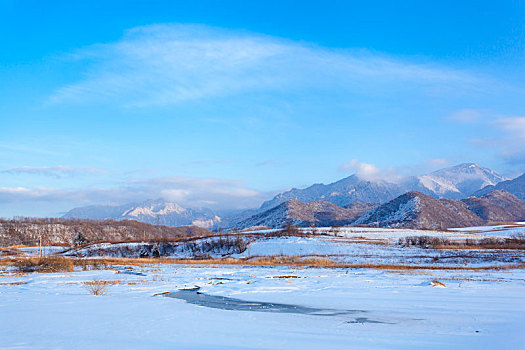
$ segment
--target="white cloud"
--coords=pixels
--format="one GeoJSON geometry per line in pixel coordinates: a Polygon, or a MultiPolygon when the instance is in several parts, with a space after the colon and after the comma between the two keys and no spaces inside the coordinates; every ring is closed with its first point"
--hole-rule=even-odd
{"type": "Polygon", "coordinates": [[[0,173],[17,174],[30,174],[47,176],[51,176],[59,178],[67,176],[83,175],[87,174],[106,173],[107,171],[103,169],[95,168],[76,167],[68,166],[62,166],[46,166],[42,167],[24,166],[16,167],[8,169],[2,170],[1,169],[0,173]]]}
{"type": "Polygon", "coordinates": [[[265,200],[269,199],[274,194],[259,191],[245,187],[243,182],[212,178],[165,177],[122,183],[114,187],[105,188],[101,187],[93,187],[86,189],[29,188],[23,187],[0,187],[0,200],[4,205],[13,202],[24,202],[31,203],[38,202],[72,203],[71,205],[81,205],[101,203],[110,203],[114,204],[141,201],[148,199],[163,198],[174,201],[185,207],[210,207],[214,209],[241,209],[257,207],[265,200]]]}
{"type": "Polygon", "coordinates": [[[382,180],[390,182],[396,182],[400,181],[405,178],[405,175],[400,174],[398,170],[392,167],[386,169],[382,169],[372,164],[359,162],[357,159],[353,159],[349,162],[341,165],[340,170],[347,172],[352,172],[356,174],[356,176],[363,180],[375,181],[382,180]]]}
{"type": "Polygon", "coordinates": [[[75,60],[80,60],[88,64],[83,79],[60,88],[50,98],[49,103],[104,101],[130,107],[163,106],[204,98],[226,96],[256,91],[276,91],[285,92],[323,89],[360,93],[379,89],[389,93],[394,85],[396,89],[415,88],[420,89],[429,88],[434,93],[452,88],[475,87],[477,79],[466,72],[436,65],[410,62],[364,51],[352,51],[334,50],[272,37],[197,25],[166,24],[140,27],[129,30],[121,40],[115,43],[95,45],[78,51],[70,56],[75,60]]]}

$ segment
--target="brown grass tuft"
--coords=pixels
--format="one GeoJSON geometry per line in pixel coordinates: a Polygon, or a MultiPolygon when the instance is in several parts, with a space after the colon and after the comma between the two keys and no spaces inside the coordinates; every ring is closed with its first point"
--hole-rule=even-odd
{"type": "Polygon", "coordinates": [[[16,260],[14,261],[13,266],[20,272],[69,272],[73,271],[74,264],[71,260],[63,257],[44,257],[42,258],[31,258],[16,260]]]}

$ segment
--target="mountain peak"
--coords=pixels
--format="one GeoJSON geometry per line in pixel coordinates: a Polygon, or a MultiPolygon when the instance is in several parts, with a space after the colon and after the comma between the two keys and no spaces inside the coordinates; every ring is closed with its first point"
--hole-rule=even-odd
{"type": "Polygon", "coordinates": [[[260,210],[267,210],[289,200],[296,199],[303,202],[318,201],[328,201],[340,206],[344,206],[358,201],[366,203],[385,203],[408,191],[417,191],[436,198],[460,199],[465,198],[486,186],[493,185],[505,180],[503,176],[492,170],[475,163],[464,163],[435,171],[429,174],[417,177],[413,176],[404,178],[403,181],[396,181],[400,179],[384,180],[363,180],[354,174],[329,184],[315,184],[303,189],[294,188],[276,195],[273,199],[262,204],[260,210]]]}
{"type": "Polygon", "coordinates": [[[502,181],[506,180],[506,178],[492,170],[475,163],[463,163],[458,165],[441,169],[419,177],[421,184],[439,197],[454,199],[459,199],[467,197],[485,186],[494,185],[502,181]]]}

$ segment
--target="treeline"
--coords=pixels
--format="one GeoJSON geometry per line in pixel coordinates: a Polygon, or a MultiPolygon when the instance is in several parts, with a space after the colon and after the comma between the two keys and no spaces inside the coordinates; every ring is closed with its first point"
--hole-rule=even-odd
{"type": "Polygon", "coordinates": [[[96,241],[154,240],[193,236],[210,235],[210,230],[194,226],[170,227],[172,226],[153,225],[136,221],[95,220],[83,219],[39,218],[28,218],[18,217],[12,220],[0,219],[0,246],[25,245],[71,245],[96,241]]]}

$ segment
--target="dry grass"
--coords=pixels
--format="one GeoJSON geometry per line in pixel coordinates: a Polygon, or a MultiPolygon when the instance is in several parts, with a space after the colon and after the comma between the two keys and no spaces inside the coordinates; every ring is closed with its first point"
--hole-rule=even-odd
{"type": "Polygon", "coordinates": [[[446,285],[444,283],[437,280],[434,280],[431,282],[431,286],[436,287],[442,288],[446,288],[446,285]]]}
{"type": "MultiPolygon", "coordinates": [[[[316,258],[296,256],[290,256],[277,255],[273,256],[235,259],[235,258],[193,259],[173,259],[137,258],[138,259],[122,258],[92,259],[109,266],[114,265],[127,265],[142,266],[167,264],[170,265],[188,265],[198,267],[206,265],[231,265],[254,266],[283,266],[306,267],[341,268],[356,269],[367,268],[394,271],[438,270],[484,271],[514,269],[525,269],[525,263],[494,266],[477,266],[473,267],[465,266],[414,265],[376,264],[353,264],[337,263],[332,260],[324,258],[316,258]]],[[[85,259],[88,264],[90,259],[85,259]]]]}
{"type": "Polygon", "coordinates": [[[26,281],[20,281],[18,282],[6,282],[0,283],[0,285],[5,286],[15,286],[28,284],[28,282],[26,281]]]}
{"type": "Polygon", "coordinates": [[[106,269],[116,266],[138,266],[142,267],[156,265],[188,265],[197,267],[219,265],[264,266],[292,266],[297,267],[361,269],[376,269],[394,271],[440,270],[481,271],[517,269],[525,269],[525,263],[493,266],[457,266],[382,264],[356,264],[338,263],[327,258],[319,257],[275,255],[271,256],[244,258],[225,258],[191,259],[153,258],[107,258],[87,259],[63,258],[21,259],[12,258],[0,259],[0,265],[13,266],[23,272],[45,272],[72,271],[74,266],[78,266],[85,270],[95,266],[106,269]],[[50,263],[49,259],[58,263],[50,263]],[[44,263],[39,260],[49,260],[44,263]]]}

